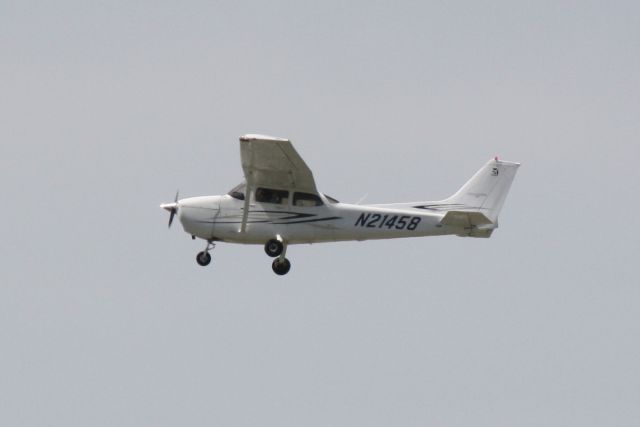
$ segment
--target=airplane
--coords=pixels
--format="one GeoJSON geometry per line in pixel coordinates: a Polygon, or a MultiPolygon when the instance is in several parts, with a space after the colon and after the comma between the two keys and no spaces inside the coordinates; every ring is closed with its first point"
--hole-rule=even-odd
{"type": "Polygon", "coordinates": [[[454,194],[446,199],[439,201],[363,205],[342,203],[318,190],[312,172],[288,139],[256,134],[240,136],[240,151],[244,180],[225,195],[203,196],[180,199],[177,192],[173,202],[159,205],[170,213],[169,228],[177,214],[185,232],[191,235],[192,239],[200,238],[206,241],[206,248],[196,255],[198,265],[205,266],[212,262],[210,253],[218,242],[263,245],[267,255],[273,258],[272,269],[278,276],[290,272],[291,263],[286,257],[288,245],[328,242],[449,235],[479,238],[489,238],[498,226],[498,217],[518,168],[521,164],[492,158],[454,194]]]}

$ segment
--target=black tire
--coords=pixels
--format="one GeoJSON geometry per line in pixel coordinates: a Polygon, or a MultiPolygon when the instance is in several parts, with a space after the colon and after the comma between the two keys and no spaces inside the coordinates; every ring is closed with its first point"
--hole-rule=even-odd
{"type": "Polygon", "coordinates": [[[278,259],[274,260],[272,264],[272,268],[274,272],[278,275],[284,275],[288,273],[291,267],[291,264],[289,260],[285,258],[285,259],[281,261],[278,259]]]}
{"type": "Polygon", "coordinates": [[[264,247],[265,251],[266,254],[271,257],[277,257],[281,254],[282,254],[284,248],[283,243],[276,239],[272,239],[268,241],[267,241],[264,247]]]}
{"type": "Polygon", "coordinates": [[[201,266],[206,266],[210,264],[211,260],[211,255],[207,252],[202,251],[197,254],[196,259],[197,263],[201,266]]]}

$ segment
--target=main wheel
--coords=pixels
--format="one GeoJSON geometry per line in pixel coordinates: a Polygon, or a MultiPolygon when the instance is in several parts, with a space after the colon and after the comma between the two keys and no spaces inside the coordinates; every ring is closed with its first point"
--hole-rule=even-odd
{"type": "Polygon", "coordinates": [[[272,239],[268,241],[267,241],[264,248],[267,255],[271,257],[276,257],[280,255],[283,251],[284,248],[283,243],[276,239],[272,239]]]}
{"type": "Polygon", "coordinates": [[[211,256],[208,252],[202,251],[197,254],[196,259],[197,263],[201,266],[207,266],[211,261],[211,256]]]}
{"type": "Polygon", "coordinates": [[[285,258],[285,259],[281,261],[278,259],[274,260],[272,264],[272,268],[274,272],[278,275],[284,275],[288,273],[291,267],[291,264],[289,260],[285,258]]]}

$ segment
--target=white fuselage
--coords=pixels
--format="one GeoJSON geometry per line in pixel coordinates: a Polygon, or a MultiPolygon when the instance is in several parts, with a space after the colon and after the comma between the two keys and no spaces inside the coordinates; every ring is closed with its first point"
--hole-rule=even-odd
{"type": "Polygon", "coordinates": [[[193,236],[207,240],[249,244],[262,244],[278,235],[288,244],[294,244],[339,241],[399,238],[463,233],[463,228],[440,224],[444,212],[422,210],[409,207],[389,207],[333,203],[323,197],[324,204],[320,206],[295,206],[291,205],[254,202],[250,202],[245,231],[241,231],[245,202],[227,195],[186,198],[178,201],[178,217],[185,231],[193,236]]]}

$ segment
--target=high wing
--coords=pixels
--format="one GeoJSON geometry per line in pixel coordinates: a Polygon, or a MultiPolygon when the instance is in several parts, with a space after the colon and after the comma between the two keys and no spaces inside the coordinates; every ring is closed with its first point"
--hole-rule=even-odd
{"type": "Polygon", "coordinates": [[[241,161],[246,183],[246,194],[240,231],[245,233],[250,204],[250,199],[256,188],[262,187],[318,194],[311,170],[293,147],[290,140],[262,135],[247,134],[240,138],[241,161]]]}
{"type": "Polygon", "coordinates": [[[304,161],[296,151],[290,140],[261,135],[245,135],[240,138],[241,160],[242,166],[247,184],[253,188],[262,187],[291,190],[317,194],[315,182],[311,171],[304,161]]]}

